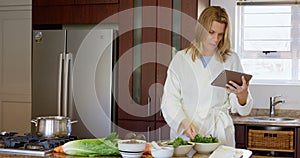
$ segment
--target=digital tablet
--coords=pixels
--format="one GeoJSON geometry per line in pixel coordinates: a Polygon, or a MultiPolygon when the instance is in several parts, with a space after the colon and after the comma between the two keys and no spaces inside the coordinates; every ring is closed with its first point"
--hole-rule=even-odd
{"type": "Polygon", "coordinates": [[[216,78],[211,84],[211,85],[221,87],[226,87],[226,84],[230,81],[232,81],[241,86],[242,85],[242,81],[241,76],[244,76],[247,82],[249,82],[249,81],[252,77],[252,75],[248,74],[235,71],[227,70],[223,70],[216,78]]]}

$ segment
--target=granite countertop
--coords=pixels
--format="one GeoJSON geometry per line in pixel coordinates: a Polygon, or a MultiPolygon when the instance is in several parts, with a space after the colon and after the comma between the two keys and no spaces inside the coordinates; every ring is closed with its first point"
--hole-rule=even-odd
{"type": "MultiPolygon", "coordinates": [[[[259,117],[257,116],[268,117],[269,115],[269,109],[253,109],[250,114],[251,115],[245,116],[241,116],[237,114],[231,114],[234,124],[239,124],[256,125],[260,125],[279,126],[299,126],[300,128],[300,121],[294,122],[287,122],[289,121],[281,122],[270,121],[254,120],[249,118],[254,117],[259,117]]],[[[298,110],[277,110],[275,114],[275,118],[276,117],[293,118],[300,119],[300,111],[298,110]]]]}

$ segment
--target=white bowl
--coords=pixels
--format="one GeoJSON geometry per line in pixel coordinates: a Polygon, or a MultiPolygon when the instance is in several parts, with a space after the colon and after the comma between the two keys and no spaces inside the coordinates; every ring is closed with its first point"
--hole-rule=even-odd
{"type": "Polygon", "coordinates": [[[121,151],[120,152],[122,156],[123,157],[138,158],[142,157],[143,153],[144,152],[134,152],[134,153],[123,151],[125,152],[121,151]]]}
{"type": "Polygon", "coordinates": [[[129,140],[119,140],[118,143],[118,148],[123,158],[124,157],[132,157],[130,158],[137,157],[141,157],[146,147],[146,141],[142,140],[138,140],[133,139],[129,140]]]}
{"type": "Polygon", "coordinates": [[[123,158],[140,158],[143,154],[143,152],[137,152],[133,153],[129,152],[124,152],[120,151],[120,155],[121,154],[123,158]]]}
{"type": "Polygon", "coordinates": [[[189,153],[195,144],[196,143],[191,142],[187,142],[190,144],[186,145],[181,145],[175,148],[174,149],[174,154],[172,155],[177,156],[186,156],[187,153],[189,153]]]}
{"type": "Polygon", "coordinates": [[[151,155],[155,158],[168,158],[173,156],[174,148],[169,146],[167,147],[162,147],[162,149],[158,149],[154,148],[151,149],[151,155]]]}
{"type": "Polygon", "coordinates": [[[203,153],[205,154],[210,153],[217,149],[217,147],[221,144],[219,143],[195,143],[194,148],[198,153],[203,153]]]}

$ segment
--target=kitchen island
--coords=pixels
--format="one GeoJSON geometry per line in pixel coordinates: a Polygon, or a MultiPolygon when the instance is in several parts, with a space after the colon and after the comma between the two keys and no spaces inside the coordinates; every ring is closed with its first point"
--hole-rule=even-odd
{"type": "MultiPolygon", "coordinates": [[[[11,153],[1,153],[0,151],[0,157],[3,158],[41,158],[38,156],[22,155],[11,153]]],[[[72,156],[61,153],[52,153],[44,157],[53,158],[86,158],[88,157],[84,157],[72,156]]],[[[207,158],[210,156],[206,154],[196,154],[192,157],[195,158],[207,158]]],[[[142,158],[152,158],[152,156],[150,155],[143,155],[142,158]]],[[[103,158],[115,158],[113,157],[100,157],[103,158]]],[[[186,157],[175,157],[178,158],[188,158],[186,157]]],[[[97,158],[96,156],[95,158],[97,158]]]]}

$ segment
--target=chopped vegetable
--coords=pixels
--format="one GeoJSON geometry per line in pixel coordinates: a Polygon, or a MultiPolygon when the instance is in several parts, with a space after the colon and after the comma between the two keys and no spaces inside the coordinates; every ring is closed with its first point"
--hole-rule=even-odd
{"type": "Polygon", "coordinates": [[[167,143],[169,145],[173,145],[174,148],[176,148],[181,145],[188,145],[188,141],[183,140],[181,137],[177,137],[176,139],[167,143]]]}
{"type": "Polygon", "coordinates": [[[117,146],[118,139],[118,135],[114,132],[104,138],[94,139],[84,139],[71,141],[66,143],[62,146],[64,153],[71,155],[78,156],[91,156],[89,157],[98,156],[118,156],[121,154],[120,153],[117,146]]]}
{"type": "Polygon", "coordinates": [[[198,134],[193,138],[195,139],[191,139],[192,142],[201,143],[218,143],[218,140],[215,136],[214,138],[211,134],[209,137],[202,136],[199,134],[198,134]]]}
{"type": "Polygon", "coordinates": [[[54,152],[60,153],[64,153],[62,146],[61,144],[60,146],[58,146],[54,148],[54,152]]]}

